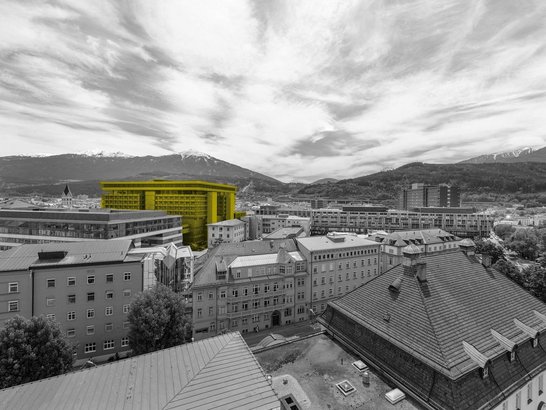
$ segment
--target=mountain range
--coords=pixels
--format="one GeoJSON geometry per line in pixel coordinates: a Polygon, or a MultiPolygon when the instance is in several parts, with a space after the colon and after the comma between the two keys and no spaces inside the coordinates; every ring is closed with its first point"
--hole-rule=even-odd
{"type": "Polygon", "coordinates": [[[469,163],[477,164],[478,163],[504,163],[537,162],[546,162],[546,147],[535,149],[529,147],[525,147],[517,150],[483,155],[475,157],[459,162],[460,164],[469,163]]]}
{"type": "Polygon", "coordinates": [[[0,157],[0,189],[7,192],[22,193],[40,192],[46,194],[59,194],[58,186],[68,180],[73,191],[94,195],[101,193],[97,181],[104,180],[201,179],[213,182],[221,182],[233,184],[242,188],[252,183],[255,190],[272,192],[285,191],[285,184],[273,178],[227,162],[199,152],[189,151],[183,153],[161,156],[126,156],[118,154],[67,154],[48,156],[16,156],[0,157]]]}

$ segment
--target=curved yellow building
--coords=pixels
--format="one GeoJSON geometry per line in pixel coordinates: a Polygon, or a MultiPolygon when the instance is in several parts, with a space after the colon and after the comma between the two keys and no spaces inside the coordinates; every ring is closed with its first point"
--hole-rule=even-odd
{"type": "Polygon", "coordinates": [[[105,208],[139,210],[161,210],[173,215],[181,215],[183,224],[183,239],[185,245],[190,245],[193,249],[206,247],[207,239],[207,224],[214,223],[234,218],[236,186],[197,180],[178,181],[174,180],[153,180],[149,181],[107,181],[99,182],[102,190],[101,206],[105,208]]]}

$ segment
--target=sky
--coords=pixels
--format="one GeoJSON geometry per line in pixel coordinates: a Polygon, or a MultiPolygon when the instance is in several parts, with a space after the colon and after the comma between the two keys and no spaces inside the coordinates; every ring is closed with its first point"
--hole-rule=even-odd
{"type": "Polygon", "coordinates": [[[350,178],[397,167],[410,162],[451,163],[482,154],[546,145],[546,0],[361,0],[212,1],[152,0],[68,0],[64,1],[0,0],[0,156],[96,152],[119,152],[131,155],[160,155],[195,150],[282,180],[310,182],[323,177],[350,178]]]}

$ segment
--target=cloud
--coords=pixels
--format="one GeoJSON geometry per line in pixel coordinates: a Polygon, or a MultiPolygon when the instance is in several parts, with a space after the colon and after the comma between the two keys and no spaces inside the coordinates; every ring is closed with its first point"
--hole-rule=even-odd
{"type": "Polygon", "coordinates": [[[291,0],[211,2],[137,0],[133,2],[67,0],[52,2],[6,0],[0,4],[0,121],[5,154],[59,153],[97,150],[142,155],[159,155],[191,148],[281,179],[311,181],[323,177],[350,178],[415,161],[442,163],[458,161],[481,154],[522,147],[546,145],[546,25],[546,3],[529,1],[479,0],[470,5],[462,0],[371,1],[291,0]]]}

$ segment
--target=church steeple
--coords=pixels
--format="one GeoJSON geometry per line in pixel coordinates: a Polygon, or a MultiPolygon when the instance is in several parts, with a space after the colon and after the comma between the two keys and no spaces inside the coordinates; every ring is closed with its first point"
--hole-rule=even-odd
{"type": "Polygon", "coordinates": [[[72,202],[73,196],[68,185],[69,184],[66,184],[62,194],[62,207],[67,208],[72,208],[72,202]]]}

